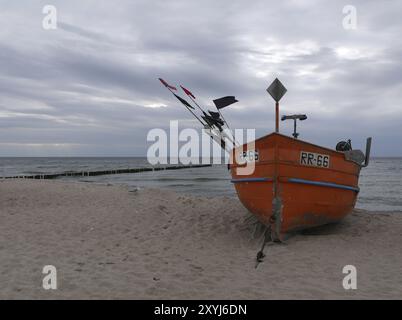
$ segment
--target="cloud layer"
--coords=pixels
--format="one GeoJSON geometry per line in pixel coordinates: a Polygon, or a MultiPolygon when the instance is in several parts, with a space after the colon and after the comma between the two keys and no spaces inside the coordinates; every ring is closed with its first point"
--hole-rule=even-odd
{"type": "MultiPolygon", "coordinates": [[[[278,76],[289,90],[281,104],[281,113],[306,113],[310,118],[299,125],[301,138],[333,148],[338,140],[351,138],[355,147],[363,147],[365,136],[373,136],[373,153],[377,156],[402,156],[402,41],[400,37],[402,2],[386,1],[380,7],[377,1],[353,1],[357,11],[357,30],[343,29],[343,2],[306,0],[300,1],[187,1],[183,0],[161,1],[120,1],[116,4],[110,1],[51,1],[57,9],[58,27],[55,31],[42,29],[43,8],[49,1],[0,1],[0,156],[145,156],[147,148],[146,135],[151,128],[168,128],[170,119],[179,119],[182,127],[199,126],[158,82],[158,77],[189,87],[203,104],[212,108],[212,99],[226,95],[235,95],[239,103],[222,111],[233,128],[256,128],[259,136],[274,129],[274,104],[264,89],[278,76]]],[[[282,132],[290,134],[292,123],[281,123],[282,132]]]]}

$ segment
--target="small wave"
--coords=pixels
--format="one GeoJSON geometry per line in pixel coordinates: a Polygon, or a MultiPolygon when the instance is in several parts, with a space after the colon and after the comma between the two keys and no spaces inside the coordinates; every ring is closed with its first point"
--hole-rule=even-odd
{"type": "Polygon", "coordinates": [[[22,175],[28,176],[26,175],[40,175],[49,173],[50,172],[36,171],[24,171],[23,170],[22,175]]]}
{"type": "Polygon", "coordinates": [[[54,165],[44,165],[42,166],[38,166],[35,168],[42,169],[47,169],[52,168],[50,169],[59,168],[61,167],[54,165]]]}
{"type": "Polygon", "coordinates": [[[227,178],[215,178],[201,177],[203,178],[199,177],[201,178],[195,178],[191,180],[198,181],[227,181],[231,179],[227,178]]]}
{"type": "Polygon", "coordinates": [[[156,178],[151,180],[156,181],[162,181],[166,182],[173,181],[195,181],[199,182],[218,181],[227,181],[230,179],[224,178],[218,178],[200,177],[196,178],[188,177],[176,178],[158,177],[154,177],[156,178]]]}

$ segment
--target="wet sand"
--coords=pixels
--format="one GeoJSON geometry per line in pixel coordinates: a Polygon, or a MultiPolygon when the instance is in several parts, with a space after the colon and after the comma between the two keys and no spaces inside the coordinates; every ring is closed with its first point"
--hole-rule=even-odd
{"type": "Polygon", "coordinates": [[[255,270],[255,256],[261,244],[260,232],[254,232],[256,225],[252,223],[247,212],[237,199],[222,197],[210,198],[189,196],[164,190],[150,189],[131,190],[125,187],[54,181],[2,180],[0,186],[0,299],[359,299],[402,299],[402,212],[372,212],[357,210],[339,224],[323,227],[291,237],[285,244],[268,244],[264,261],[255,270]],[[58,290],[45,290],[42,286],[42,267],[53,264],[57,270],[58,290]],[[354,265],[357,269],[357,290],[345,290],[341,284],[345,275],[341,272],[345,265],[354,265]]]}

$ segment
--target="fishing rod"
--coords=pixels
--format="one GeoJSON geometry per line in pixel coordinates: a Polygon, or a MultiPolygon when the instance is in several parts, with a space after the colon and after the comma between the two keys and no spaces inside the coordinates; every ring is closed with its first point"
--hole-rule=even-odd
{"type": "Polygon", "coordinates": [[[191,112],[194,117],[205,127],[206,125],[205,123],[200,120],[200,118],[190,109],[194,109],[187,101],[175,94],[172,90],[177,90],[177,88],[168,84],[168,83],[161,78],[158,78],[163,85],[182,103],[186,108],[187,110],[191,112]]]}
{"type": "Polygon", "coordinates": [[[207,119],[211,117],[211,116],[207,114],[203,108],[195,101],[195,96],[187,89],[181,85],[180,86],[182,89],[190,99],[200,110],[203,114],[206,119],[205,122],[209,125],[210,129],[213,124],[214,125],[217,126],[220,131],[221,131],[221,127],[220,129],[219,126],[216,125],[217,120],[218,119],[210,119],[211,121],[211,123],[208,123],[207,119]],[[210,124],[212,123],[212,125],[210,124]]]}
{"type": "Polygon", "coordinates": [[[194,101],[193,97],[195,98],[192,93],[188,90],[181,86],[183,90],[191,99],[202,112],[204,115],[202,118],[204,119],[205,123],[190,109],[194,109],[194,107],[184,99],[179,96],[173,92],[173,90],[177,91],[177,88],[169,84],[164,80],[162,78],[158,78],[163,85],[182,103],[203,126],[207,130],[206,133],[226,151],[230,152],[227,147],[224,138],[226,138],[235,146],[233,139],[226,134],[219,125],[219,122],[213,117],[209,115],[194,101]],[[216,127],[217,129],[213,128],[216,127]]]}
{"type": "MultiPolygon", "coordinates": [[[[212,119],[214,123],[216,123],[218,119],[221,120],[220,118],[217,119],[214,118],[210,111],[210,115],[207,114],[195,100],[195,96],[193,95],[191,91],[180,85],[182,89],[191,100],[201,111],[207,119],[212,116],[213,119],[212,119]]],[[[215,124],[215,126],[217,126],[222,135],[226,138],[229,139],[233,146],[239,145],[239,143],[237,142],[231,129],[227,122],[218,108],[217,109],[219,114],[222,119],[224,124],[226,124],[226,125],[231,133],[231,137],[229,137],[225,132],[223,135],[221,128],[215,124]]],[[[206,119],[206,121],[210,128],[211,126],[206,119]]]]}
{"type": "MultiPolygon", "coordinates": [[[[223,115],[220,111],[221,110],[216,107],[217,111],[218,109],[219,114],[226,125],[230,131],[231,133],[232,131],[226,120],[223,115]]],[[[237,143],[237,142],[235,139],[236,143],[237,143]]]]}
{"type": "Polygon", "coordinates": [[[205,114],[205,112],[198,104],[195,100],[194,98],[196,97],[189,91],[189,90],[185,88],[181,85],[180,86],[182,89],[195,105],[205,114]]]}

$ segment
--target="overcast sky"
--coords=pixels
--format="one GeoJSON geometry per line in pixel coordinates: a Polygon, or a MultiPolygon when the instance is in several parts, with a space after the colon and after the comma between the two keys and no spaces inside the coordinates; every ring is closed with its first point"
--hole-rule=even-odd
{"type": "MultiPolygon", "coordinates": [[[[164,1],[136,0],[114,2],[105,0],[55,1],[0,1],[0,156],[146,156],[148,131],[153,128],[168,128],[170,119],[179,119],[181,127],[201,127],[157,80],[160,76],[174,85],[182,84],[190,89],[203,104],[212,108],[212,99],[233,94],[240,102],[222,110],[231,127],[256,128],[259,136],[274,130],[274,103],[265,90],[276,76],[289,90],[281,102],[281,114],[306,113],[309,119],[299,124],[300,138],[332,148],[339,140],[352,139],[353,148],[363,148],[366,136],[373,136],[373,152],[375,156],[402,156],[402,1],[331,1],[295,0],[291,1],[175,0],[164,1]],[[57,8],[57,30],[46,30],[42,27],[43,5],[52,4],[57,8]],[[341,9],[350,3],[357,9],[357,29],[344,29],[342,22],[345,16],[341,9]]],[[[281,132],[290,134],[293,126],[289,123],[281,123],[281,132]]]]}

